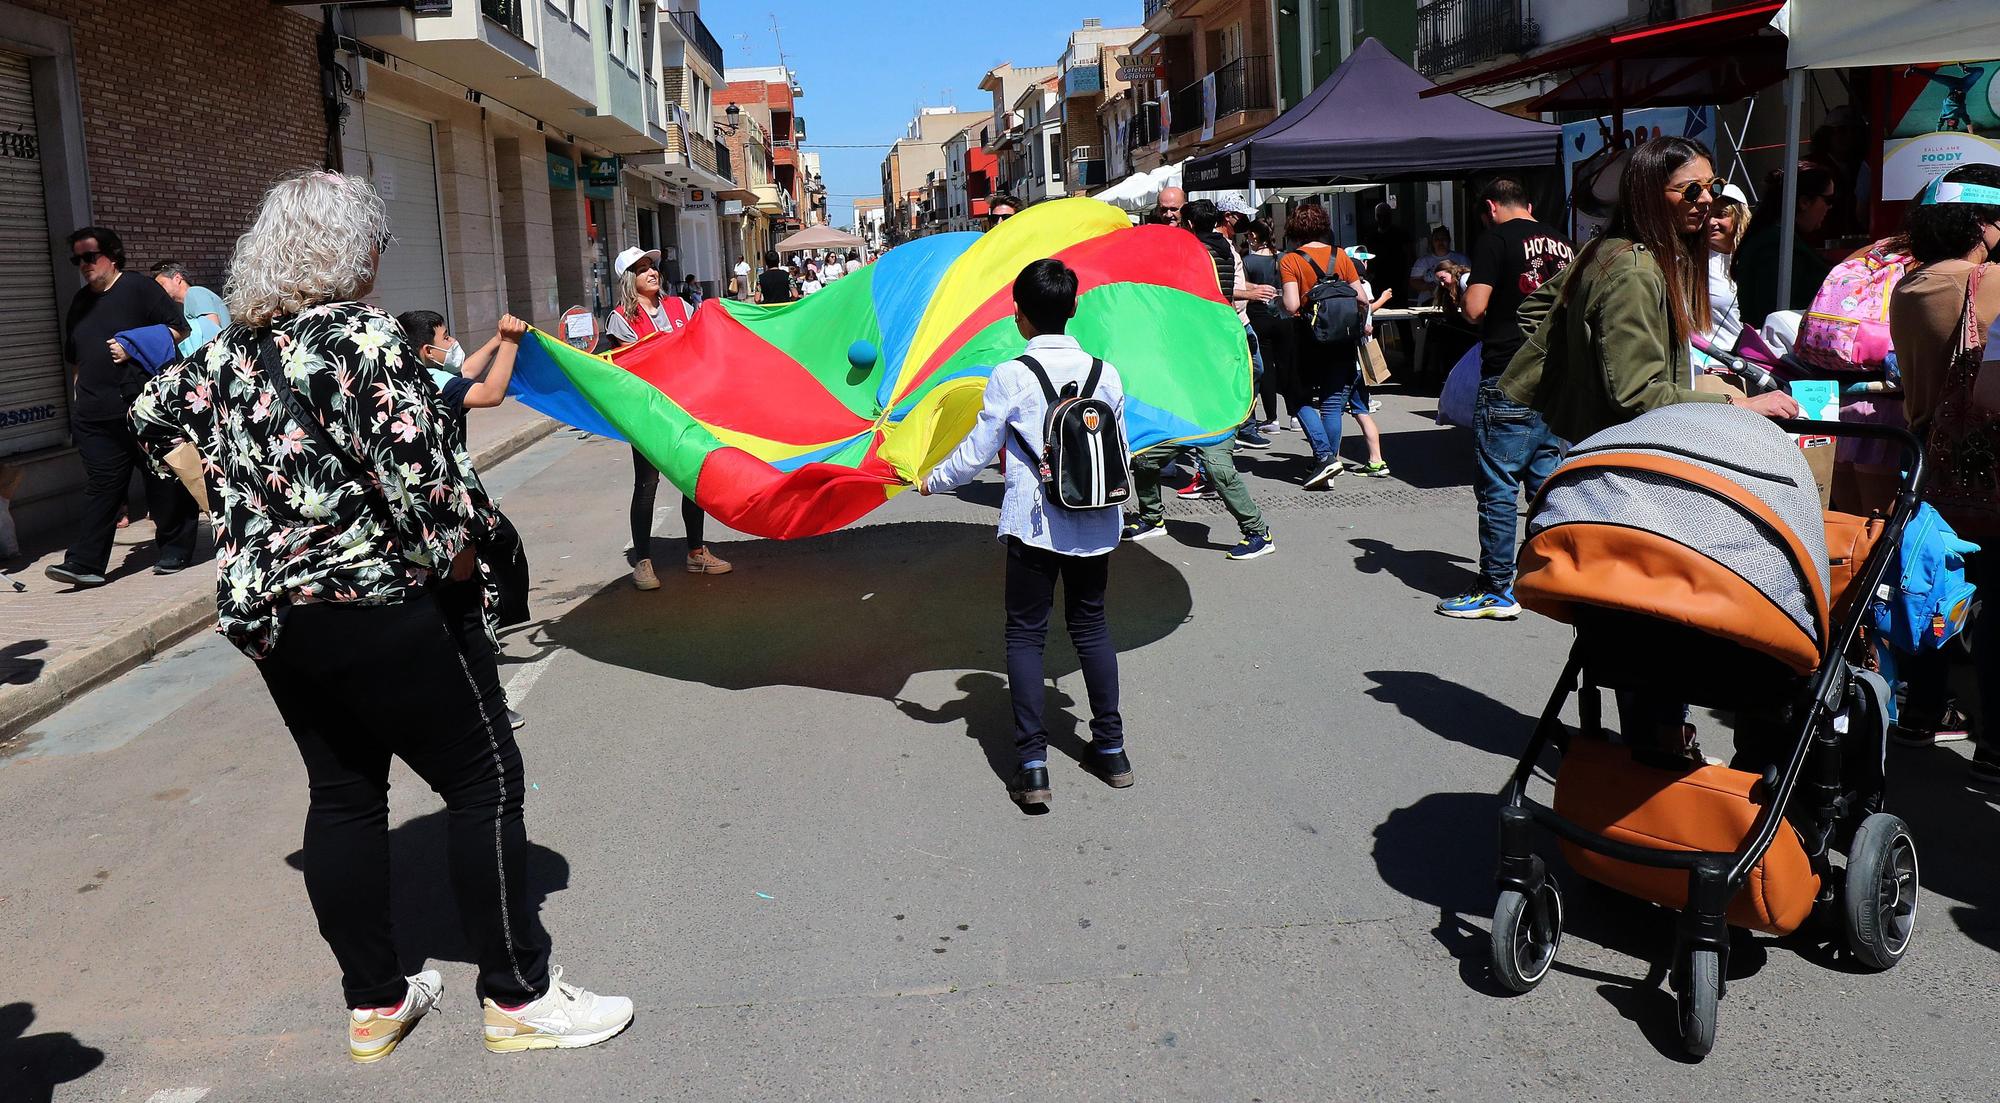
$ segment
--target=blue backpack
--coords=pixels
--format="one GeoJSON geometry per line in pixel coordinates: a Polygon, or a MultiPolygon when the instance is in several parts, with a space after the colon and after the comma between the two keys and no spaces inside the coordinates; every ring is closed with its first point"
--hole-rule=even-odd
{"type": "Polygon", "coordinates": [[[1966,578],[1964,556],[1980,549],[1978,545],[1962,540],[1930,504],[1921,504],[1907,525],[1889,573],[1869,605],[1872,624],[1881,639],[1898,652],[1914,655],[1937,650],[1964,629],[1976,589],[1966,578]]]}

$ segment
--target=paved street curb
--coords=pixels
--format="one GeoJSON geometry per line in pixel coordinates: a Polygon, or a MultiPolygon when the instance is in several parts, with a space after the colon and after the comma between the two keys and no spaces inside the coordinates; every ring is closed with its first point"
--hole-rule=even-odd
{"type": "MultiPolygon", "coordinates": [[[[135,668],[184,639],[213,624],[216,614],[213,588],[206,585],[193,594],[167,600],[138,617],[116,635],[51,662],[33,683],[8,688],[0,697],[0,754],[5,754],[5,744],[22,731],[92,689],[135,668]]],[[[540,417],[479,448],[473,456],[475,468],[488,470],[562,428],[560,423],[540,417]]]]}

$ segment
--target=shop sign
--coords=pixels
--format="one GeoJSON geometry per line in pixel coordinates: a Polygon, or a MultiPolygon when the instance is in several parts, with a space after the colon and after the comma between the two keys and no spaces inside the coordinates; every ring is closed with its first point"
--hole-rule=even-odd
{"type": "Polygon", "coordinates": [[[745,212],[745,207],[742,200],[724,200],[720,211],[721,217],[741,217],[745,212]]]}
{"type": "Polygon", "coordinates": [[[1163,65],[1157,55],[1121,55],[1117,57],[1116,79],[1127,82],[1160,79],[1164,78],[1163,65]]]}
{"type": "Polygon", "coordinates": [[[620,161],[618,157],[587,157],[583,158],[583,168],[586,180],[586,194],[596,198],[613,198],[618,184],[620,161]]]}
{"type": "Polygon", "coordinates": [[[681,210],[688,212],[702,212],[714,210],[714,194],[703,188],[688,188],[686,198],[681,210]]]}
{"type": "Polygon", "coordinates": [[[576,176],[575,165],[568,157],[554,153],[546,154],[549,188],[556,190],[574,190],[576,186],[576,176]]]}

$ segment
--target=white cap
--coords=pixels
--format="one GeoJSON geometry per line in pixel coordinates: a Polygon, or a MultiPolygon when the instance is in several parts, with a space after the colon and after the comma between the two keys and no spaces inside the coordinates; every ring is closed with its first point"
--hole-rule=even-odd
{"type": "Polygon", "coordinates": [[[1730,183],[1723,188],[1720,198],[1732,201],[1747,208],[1751,205],[1746,195],[1737,185],[1730,183]]]}
{"type": "Polygon", "coordinates": [[[1219,211],[1223,213],[1231,213],[1255,217],[1257,209],[1240,196],[1233,194],[1229,194],[1215,201],[1219,211]]]}
{"type": "Polygon", "coordinates": [[[614,274],[621,277],[642,258],[651,259],[656,269],[659,265],[661,254],[659,249],[643,250],[635,246],[626,249],[617,256],[614,262],[614,274]]]}

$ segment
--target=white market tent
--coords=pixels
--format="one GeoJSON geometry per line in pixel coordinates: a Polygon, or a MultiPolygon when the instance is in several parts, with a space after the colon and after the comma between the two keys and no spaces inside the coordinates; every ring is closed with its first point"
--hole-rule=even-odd
{"type": "Polygon", "coordinates": [[[1773,20],[1773,25],[1787,36],[1787,114],[1786,171],[1778,287],[1790,287],[1800,141],[1799,109],[1804,99],[1805,70],[1871,66],[1929,65],[2000,58],[2000,0],[1790,0],[1773,20]]]}

